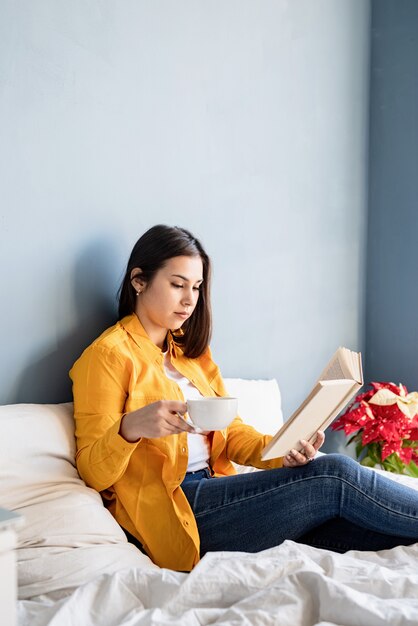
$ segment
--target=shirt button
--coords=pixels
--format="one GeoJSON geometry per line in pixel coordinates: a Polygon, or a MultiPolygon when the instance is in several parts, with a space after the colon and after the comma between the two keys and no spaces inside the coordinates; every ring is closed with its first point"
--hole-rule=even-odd
{"type": "Polygon", "coordinates": [[[185,453],[186,453],[186,448],[184,447],[182,447],[182,452],[185,453]]]}
{"type": "Polygon", "coordinates": [[[184,520],[183,524],[185,525],[183,526],[188,526],[189,525],[189,521],[188,520],[184,520]]]}

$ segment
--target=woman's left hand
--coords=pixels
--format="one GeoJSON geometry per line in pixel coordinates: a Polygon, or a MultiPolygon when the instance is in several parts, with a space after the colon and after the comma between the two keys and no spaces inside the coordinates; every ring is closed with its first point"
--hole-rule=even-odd
{"type": "Polygon", "coordinates": [[[302,451],[299,452],[295,449],[290,450],[288,454],[283,459],[283,467],[296,467],[304,465],[313,460],[316,453],[323,444],[325,440],[325,435],[323,431],[318,431],[314,443],[312,444],[305,440],[300,440],[303,447],[302,451]]]}

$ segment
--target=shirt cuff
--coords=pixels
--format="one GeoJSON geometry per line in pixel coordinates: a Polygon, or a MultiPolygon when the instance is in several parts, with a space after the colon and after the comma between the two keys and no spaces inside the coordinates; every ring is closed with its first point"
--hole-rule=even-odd
{"type": "Polygon", "coordinates": [[[122,414],[121,418],[110,427],[106,434],[106,446],[110,454],[111,453],[115,453],[125,457],[126,456],[130,456],[137,446],[141,439],[134,442],[129,442],[122,437],[119,432],[121,423],[121,421],[124,416],[122,414]]]}

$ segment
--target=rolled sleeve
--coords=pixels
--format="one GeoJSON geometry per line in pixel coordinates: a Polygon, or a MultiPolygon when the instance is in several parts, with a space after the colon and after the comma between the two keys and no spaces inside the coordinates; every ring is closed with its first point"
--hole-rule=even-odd
{"type": "Polygon", "coordinates": [[[242,465],[247,465],[255,467],[259,469],[270,469],[282,467],[283,463],[282,457],[266,461],[261,461],[261,454],[266,445],[271,441],[272,435],[264,435],[260,433],[252,427],[244,424],[240,418],[236,418],[230,426],[228,430],[227,447],[227,455],[229,459],[242,465]]]}

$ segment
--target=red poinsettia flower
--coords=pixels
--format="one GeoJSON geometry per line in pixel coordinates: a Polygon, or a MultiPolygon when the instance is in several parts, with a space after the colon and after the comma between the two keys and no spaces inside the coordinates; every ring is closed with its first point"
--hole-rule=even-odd
{"type": "Polygon", "coordinates": [[[362,463],[369,465],[374,465],[378,464],[392,471],[400,471],[418,476],[418,468],[416,464],[418,460],[418,392],[409,393],[406,387],[402,384],[396,385],[390,382],[372,382],[368,390],[359,394],[332,426],[333,430],[344,430],[346,435],[351,435],[357,445],[356,449],[362,463]]]}

